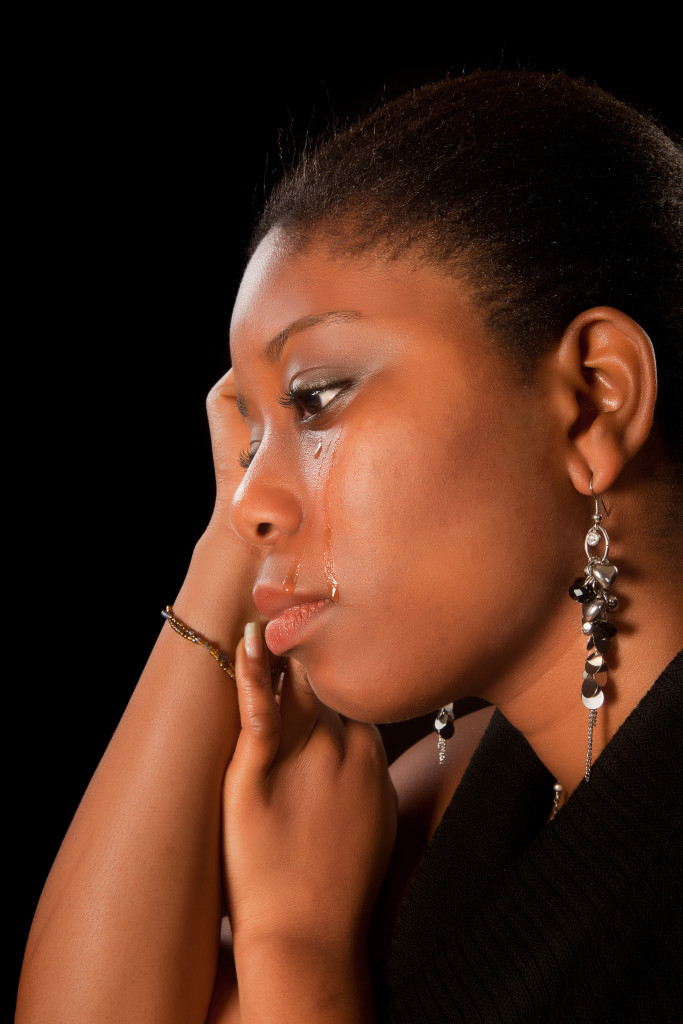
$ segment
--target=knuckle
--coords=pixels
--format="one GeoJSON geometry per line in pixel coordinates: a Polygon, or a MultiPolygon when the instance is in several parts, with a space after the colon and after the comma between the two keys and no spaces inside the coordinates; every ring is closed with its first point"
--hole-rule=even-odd
{"type": "Polygon", "coordinates": [[[207,412],[210,418],[214,410],[216,401],[215,390],[216,386],[214,385],[208,393],[205,402],[207,412]]]}
{"type": "Polygon", "coordinates": [[[260,739],[268,740],[278,736],[280,729],[280,723],[279,714],[276,707],[265,709],[251,709],[247,711],[246,719],[248,728],[252,735],[260,739]]]}
{"type": "Polygon", "coordinates": [[[342,731],[334,726],[334,722],[330,722],[321,715],[317,720],[306,745],[306,758],[315,763],[323,763],[330,771],[343,767],[346,757],[345,741],[342,731]]]}
{"type": "Polygon", "coordinates": [[[220,403],[226,399],[236,401],[236,393],[231,370],[230,370],[214,384],[209,391],[206,398],[206,405],[208,413],[215,413],[220,403]]]}
{"type": "Polygon", "coordinates": [[[323,735],[326,745],[327,755],[330,763],[335,765],[340,766],[344,763],[346,752],[346,748],[344,734],[342,729],[333,725],[332,727],[324,730],[323,735]]]}
{"type": "Polygon", "coordinates": [[[220,382],[218,384],[214,385],[208,393],[206,399],[206,408],[207,414],[210,420],[214,419],[217,415],[219,402],[221,397],[220,382]]]}
{"type": "Polygon", "coordinates": [[[379,732],[375,726],[355,723],[352,731],[351,742],[355,754],[371,769],[375,771],[387,771],[387,761],[386,752],[379,732]]]}

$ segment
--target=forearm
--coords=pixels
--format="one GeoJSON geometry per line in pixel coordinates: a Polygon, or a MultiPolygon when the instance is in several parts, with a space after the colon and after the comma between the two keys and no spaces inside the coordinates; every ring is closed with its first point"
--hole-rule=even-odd
{"type": "MultiPolygon", "coordinates": [[[[121,722],[83,800],[53,868],[40,901],[26,953],[17,1017],[19,1024],[46,1020],[75,1022],[138,1021],[203,1021],[212,990],[221,910],[219,843],[221,783],[240,728],[234,684],[207,653],[164,628],[121,722]]],[[[247,617],[254,615],[241,582],[249,577],[249,554],[233,543],[226,548],[210,538],[200,542],[174,612],[226,651],[232,651],[247,617]]]]}

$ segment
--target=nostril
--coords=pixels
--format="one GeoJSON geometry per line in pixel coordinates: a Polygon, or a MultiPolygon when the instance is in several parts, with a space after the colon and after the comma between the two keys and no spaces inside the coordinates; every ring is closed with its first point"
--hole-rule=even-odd
{"type": "Polygon", "coordinates": [[[271,528],[271,523],[263,522],[258,524],[256,531],[258,536],[263,537],[267,536],[270,532],[271,528]]]}

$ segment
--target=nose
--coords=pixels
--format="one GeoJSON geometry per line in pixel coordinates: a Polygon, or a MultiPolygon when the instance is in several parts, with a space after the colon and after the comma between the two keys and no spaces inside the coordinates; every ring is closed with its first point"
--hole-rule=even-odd
{"type": "Polygon", "coordinates": [[[303,523],[304,513],[302,503],[289,474],[280,460],[271,457],[263,444],[256,457],[247,471],[232,500],[230,512],[231,525],[239,537],[248,543],[265,549],[272,548],[281,536],[291,536],[297,533],[303,523]]]}

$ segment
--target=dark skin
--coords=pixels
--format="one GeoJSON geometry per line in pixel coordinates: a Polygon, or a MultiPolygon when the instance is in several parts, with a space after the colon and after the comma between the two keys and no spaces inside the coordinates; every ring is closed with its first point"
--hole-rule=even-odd
{"type": "MultiPolygon", "coordinates": [[[[667,522],[664,479],[648,470],[658,440],[650,437],[657,381],[651,342],[631,317],[606,306],[588,310],[569,324],[557,347],[540,363],[533,388],[522,389],[464,292],[442,276],[405,262],[327,260],[320,247],[293,254],[282,239],[269,239],[247,273],[232,322],[235,377],[250,431],[252,463],[233,504],[232,523],[244,539],[267,552],[261,577],[270,587],[287,578],[291,560],[298,559],[304,599],[325,596],[321,569],[324,525],[317,516],[313,445],[321,435],[342,436],[330,472],[335,482],[335,567],[342,596],[292,648],[321,699],[344,714],[381,720],[397,714],[408,716],[470,693],[492,700],[524,734],[569,795],[583,776],[587,715],[577,695],[584,648],[566,586],[582,568],[582,542],[593,510],[589,487],[608,491],[621,520],[610,550],[615,562],[629,565],[629,580],[619,587],[625,608],[636,605],[649,623],[663,610],[646,656],[627,623],[610,660],[614,684],[595,732],[595,758],[676,651],[681,637],[681,599],[670,591],[664,610],[659,584],[672,591],[670,571],[653,574],[650,567],[680,559],[680,537],[667,522]],[[668,529],[667,553],[652,543],[639,553],[649,571],[638,572],[623,537],[643,535],[642,516],[649,515],[651,536],[668,529]],[[263,343],[300,318],[309,318],[288,342],[280,363],[262,357],[263,343]],[[300,384],[320,389],[299,406],[298,419],[269,397],[300,384]],[[391,511],[392,528],[366,529],[374,518],[365,497],[391,511]],[[489,579],[487,617],[466,599],[489,579]],[[328,310],[359,311],[363,318],[313,322],[328,310]],[[368,635],[382,671],[377,678],[363,642],[368,635]],[[397,599],[396,574],[407,567],[410,571],[397,599]],[[397,464],[409,482],[403,490],[393,473],[397,464]],[[411,459],[413,429],[420,458],[411,459]],[[354,345],[355,330],[362,331],[358,357],[354,345]],[[391,454],[398,433],[402,455],[391,454]],[[364,563],[363,541],[371,553],[364,563]]],[[[446,772],[438,777],[432,737],[405,756],[393,769],[399,800],[399,826],[383,910],[389,922],[485,727],[490,712],[480,712],[459,725],[446,772]]],[[[297,1021],[305,1001],[305,976],[318,992],[315,968],[303,956],[293,973],[297,992],[273,978],[273,1014],[297,1021]]],[[[291,907],[268,939],[273,960],[289,941],[291,907]]],[[[287,833],[259,820],[260,844],[286,849],[287,833]]],[[[330,921],[315,914],[304,928],[315,944],[330,941],[330,921]]],[[[331,886],[345,854],[333,843],[338,860],[315,866],[331,886]]],[[[338,836],[369,825],[358,813],[338,825],[338,836]]],[[[267,886],[269,909],[262,926],[271,929],[278,888],[267,886]]],[[[353,976],[327,962],[321,975],[353,976]]],[[[355,1019],[336,1006],[329,1020],[355,1019]]],[[[334,806],[320,799],[324,817],[334,818],[334,806]]],[[[247,823],[235,836],[249,848],[247,823]]],[[[263,875],[256,870],[252,879],[263,897],[263,875]]],[[[249,938],[236,957],[249,963],[249,938]]],[[[318,801],[315,781],[307,798],[318,801]]],[[[268,772],[279,769],[275,753],[268,772]]]]}
{"type": "Polygon", "coordinates": [[[460,723],[443,773],[437,771],[433,736],[391,769],[398,797],[398,840],[394,846],[395,796],[372,721],[407,718],[469,694],[496,702],[570,794],[582,776],[587,715],[577,696],[584,646],[567,586],[583,568],[583,541],[592,511],[589,487],[609,492],[611,559],[620,566],[620,635],[610,655],[609,699],[597,722],[595,757],[680,646],[682,609],[674,582],[682,567],[680,528],[669,520],[672,475],[651,432],[656,388],[654,357],[648,336],[625,313],[606,307],[590,308],[570,323],[527,387],[518,379],[461,283],[412,260],[332,258],[321,241],[298,253],[276,232],[264,241],[245,274],[231,326],[234,369],[213,391],[210,404],[219,489],[216,512],[175,606],[177,614],[229,650],[248,621],[271,620],[265,635],[274,651],[292,659],[278,708],[259,632],[251,628],[236,653],[240,728],[233,694],[213,662],[167,629],[67,838],[39,909],[27,958],[19,1020],[137,1020],[210,1021],[373,1021],[365,937],[383,877],[390,871],[384,914],[389,921],[486,725],[487,711],[460,723]],[[221,866],[233,931],[239,1007],[228,970],[210,1009],[221,903],[221,866]],[[235,463],[239,446],[251,453],[246,474],[235,463]],[[275,338],[281,350],[277,362],[263,353],[275,338]],[[218,863],[221,787],[222,805],[222,864],[218,863]],[[648,622],[648,644],[641,644],[641,622],[648,622]]]}

